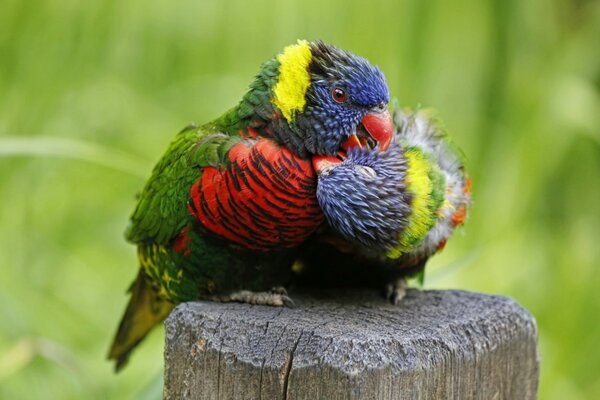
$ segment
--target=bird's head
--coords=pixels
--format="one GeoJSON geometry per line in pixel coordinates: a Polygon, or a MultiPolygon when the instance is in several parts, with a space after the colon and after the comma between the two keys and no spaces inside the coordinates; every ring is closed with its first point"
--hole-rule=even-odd
{"type": "Polygon", "coordinates": [[[389,93],[385,78],[381,70],[363,58],[320,41],[310,42],[301,40],[285,48],[275,59],[277,71],[270,87],[270,102],[274,110],[274,136],[296,153],[304,155],[323,155],[328,156],[345,153],[349,147],[360,146],[385,150],[391,142],[393,134],[393,123],[388,109],[389,93]]]}
{"type": "Polygon", "coordinates": [[[403,149],[394,142],[385,152],[367,148],[352,148],[348,150],[346,160],[340,161],[336,156],[321,157],[318,162],[313,162],[318,175],[317,198],[331,228],[351,243],[373,251],[386,251],[396,245],[402,231],[406,225],[410,214],[411,195],[407,192],[406,183],[407,164],[403,149]]]}

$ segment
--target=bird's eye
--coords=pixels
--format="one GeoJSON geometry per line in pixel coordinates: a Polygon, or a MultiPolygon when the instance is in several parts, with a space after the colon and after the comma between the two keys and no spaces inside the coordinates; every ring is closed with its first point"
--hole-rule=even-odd
{"type": "Polygon", "coordinates": [[[347,94],[346,94],[345,90],[342,89],[338,87],[334,87],[331,92],[332,97],[334,101],[338,103],[342,103],[346,102],[347,98],[347,94]]]}

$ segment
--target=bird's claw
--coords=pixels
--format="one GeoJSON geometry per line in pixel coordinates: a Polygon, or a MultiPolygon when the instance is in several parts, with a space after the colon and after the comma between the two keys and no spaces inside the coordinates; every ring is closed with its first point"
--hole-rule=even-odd
{"type": "Polygon", "coordinates": [[[398,305],[402,299],[406,296],[407,284],[406,279],[400,278],[386,285],[384,294],[385,298],[389,300],[392,305],[398,305]]]}
{"type": "Polygon", "coordinates": [[[246,290],[242,290],[230,293],[230,294],[222,296],[213,296],[210,300],[220,302],[238,302],[259,305],[267,305],[272,306],[293,308],[295,305],[292,299],[287,295],[287,291],[282,287],[275,287],[267,292],[254,292],[246,290]]]}

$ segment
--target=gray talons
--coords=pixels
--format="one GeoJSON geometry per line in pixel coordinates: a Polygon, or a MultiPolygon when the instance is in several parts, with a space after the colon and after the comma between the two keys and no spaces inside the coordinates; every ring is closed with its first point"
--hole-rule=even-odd
{"type": "Polygon", "coordinates": [[[398,305],[402,299],[406,296],[407,284],[406,280],[404,278],[400,278],[393,282],[386,285],[385,290],[385,297],[389,300],[392,305],[398,305]]]}
{"type": "Polygon", "coordinates": [[[293,301],[288,295],[284,288],[277,287],[268,292],[254,292],[246,290],[237,291],[224,296],[213,296],[210,300],[221,302],[238,302],[259,305],[264,305],[281,307],[285,306],[291,308],[295,306],[293,301]],[[278,292],[274,292],[276,288],[278,292]],[[281,292],[282,289],[284,293],[281,292]]]}

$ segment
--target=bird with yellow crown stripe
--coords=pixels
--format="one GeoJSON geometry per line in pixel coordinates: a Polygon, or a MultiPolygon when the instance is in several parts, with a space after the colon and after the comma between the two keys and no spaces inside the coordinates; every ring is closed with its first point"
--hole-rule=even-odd
{"type": "Polygon", "coordinates": [[[312,164],[323,157],[342,156],[354,145],[353,139],[358,131],[374,147],[385,150],[392,140],[393,124],[388,108],[389,94],[384,74],[365,59],[322,42],[298,41],[264,64],[239,103],[214,121],[198,126],[189,126],[177,134],[156,166],[142,191],[131,217],[125,239],[137,245],[140,270],[130,289],[131,297],[109,353],[109,358],[115,360],[117,371],[125,364],[132,350],[154,326],[163,320],[177,303],[201,298],[282,306],[291,302],[284,290],[269,290],[287,283],[297,247],[326,221],[316,196],[317,176],[312,164]]]}
{"type": "Polygon", "coordinates": [[[430,110],[410,111],[395,106],[394,113],[395,131],[394,140],[385,152],[365,145],[368,140],[358,134],[351,139],[358,144],[343,156],[315,158],[315,165],[318,175],[317,197],[330,226],[323,229],[305,245],[296,268],[303,283],[342,286],[386,286],[385,294],[394,305],[404,297],[406,286],[405,277],[418,274],[422,277],[424,267],[429,257],[442,249],[456,228],[464,223],[471,200],[470,190],[471,182],[465,172],[459,151],[454,146],[430,110]]]}

